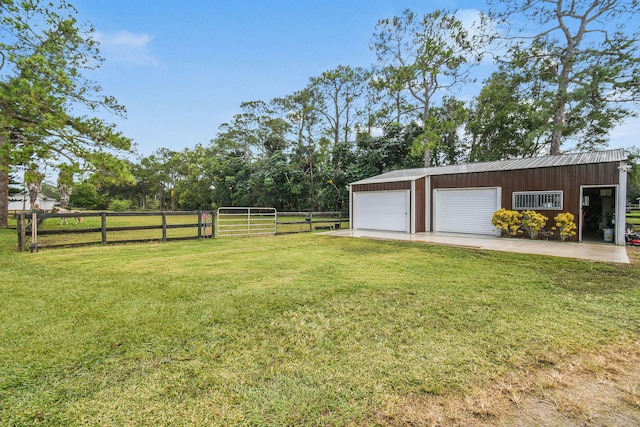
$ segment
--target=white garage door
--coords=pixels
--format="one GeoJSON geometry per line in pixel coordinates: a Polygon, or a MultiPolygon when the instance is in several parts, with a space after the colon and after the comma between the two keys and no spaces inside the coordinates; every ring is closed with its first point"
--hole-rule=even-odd
{"type": "Polygon", "coordinates": [[[354,229],[361,229],[409,232],[409,191],[405,190],[398,191],[388,191],[358,192],[354,193],[355,222],[354,229]]]}
{"type": "Polygon", "coordinates": [[[435,232],[446,232],[476,234],[498,234],[491,222],[493,213],[500,208],[501,200],[501,193],[500,188],[483,188],[479,189],[443,189],[434,191],[435,215],[435,232]]]}

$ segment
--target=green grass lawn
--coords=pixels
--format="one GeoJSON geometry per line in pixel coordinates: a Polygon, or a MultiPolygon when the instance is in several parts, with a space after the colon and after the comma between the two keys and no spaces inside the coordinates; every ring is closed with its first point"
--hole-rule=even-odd
{"type": "Polygon", "coordinates": [[[14,230],[0,230],[0,425],[72,426],[77,425],[365,425],[375,423],[388,404],[404,397],[457,394],[520,369],[545,365],[568,356],[640,339],[640,264],[618,265],[401,242],[338,238],[310,233],[285,236],[103,246],[44,250],[34,254],[14,252],[16,239],[14,230]]]}

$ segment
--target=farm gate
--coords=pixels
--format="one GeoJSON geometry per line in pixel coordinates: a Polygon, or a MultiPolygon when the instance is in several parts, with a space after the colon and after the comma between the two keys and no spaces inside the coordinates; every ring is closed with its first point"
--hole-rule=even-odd
{"type": "Polygon", "coordinates": [[[235,236],[275,235],[277,224],[277,212],[275,208],[253,207],[222,207],[217,210],[216,221],[216,237],[235,236]]]}

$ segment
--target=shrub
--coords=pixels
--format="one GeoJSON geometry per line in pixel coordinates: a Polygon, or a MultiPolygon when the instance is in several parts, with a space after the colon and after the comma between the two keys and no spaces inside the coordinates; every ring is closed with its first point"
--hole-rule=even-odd
{"type": "Polygon", "coordinates": [[[523,211],[521,224],[525,231],[526,230],[528,234],[531,239],[537,239],[539,232],[545,227],[547,219],[549,218],[537,212],[531,210],[523,211]]]}
{"type": "Polygon", "coordinates": [[[564,241],[568,238],[572,236],[576,235],[576,231],[577,227],[574,221],[574,215],[568,212],[564,212],[559,214],[554,218],[556,226],[555,225],[554,229],[559,229],[560,236],[562,241],[564,241]]]}
{"type": "Polygon", "coordinates": [[[130,200],[126,199],[121,199],[115,198],[111,200],[109,205],[111,210],[116,211],[124,211],[131,210],[132,206],[132,202],[130,200]]]}
{"type": "Polygon", "coordinates": [[[507,237],[514,237],[521,233],[520,225],[521,213],[517,211],[507,210],[503,208],[493,213],[492,224],[501,231],[502,236],[507,237]]]}
{"type": "Polygon", "coordinates": [[[94,210],[105,209],[107,206],[107,202],[104,196],[99,194],[95,186],[89,183],[80,183],[74,185],[72,195],[71,193],[69,205],[74,207],[94,210]]]}

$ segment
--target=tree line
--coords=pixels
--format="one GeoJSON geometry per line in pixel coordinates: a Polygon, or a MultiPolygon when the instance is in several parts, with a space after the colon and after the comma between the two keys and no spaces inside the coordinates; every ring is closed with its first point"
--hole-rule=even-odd
{"type": "MultiPolygon", "coordinates": [[[[122,160],[131,150],[131,142],[103,120],[71,116],[72,106],[78,103],[91,108],[104,107],[123,115],[124,109],[111,97],[99,97],[97,84],[80,79],[81,71],[99,64],[97,47],[72,18],[64,18],[33,1],[40,9],[24,9],[27,3],[8,0],[1,4],[3,29],[11,27],[14,43],[0,43],[3,62],[0,137],[0,201],[7,191],[9,174],[23,169],[25,184],[40,190],[43,163],[59,169],[57,188],[62,201],[88,208],[210,209],[219,206],[268,206],[283,210],[330,210],[348,208],[348,183],[386,171],[560,153],[565,149],[591,150],[606,147],[610,131],[635,113],[640,96],[638,34],[624,26],[640,9],[637,1],[497,1],[472,24],[463,23],[455,11],[437,10],[420,16],[409,10],[398,16],[378,20],[369,45],[376,55],[376,63],[367,68],[342,65],[310,78],[307,87],[275,99],[243,102],[233,119],[222,125],[210,142],[177,152],[165,147],[135,161],[122,160]],[[460,92],[474,86],[476,70],[480,64],[494,68],[471,101],[459,97],[460,92]],[[40,32],[34,30],[29,18],[48,16],[40,32]],[[528,27],[513,31],[512,22],[526,22],[528,27]],[[22,36],[26,24],[38,38],[22,36]]],[[[69,12],[73,7],[61,2],[69,12]]]]}

